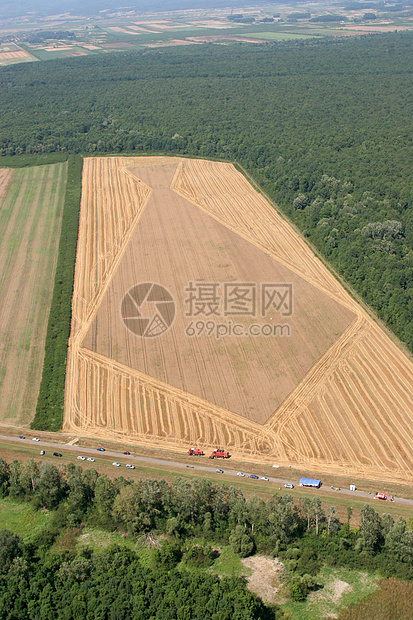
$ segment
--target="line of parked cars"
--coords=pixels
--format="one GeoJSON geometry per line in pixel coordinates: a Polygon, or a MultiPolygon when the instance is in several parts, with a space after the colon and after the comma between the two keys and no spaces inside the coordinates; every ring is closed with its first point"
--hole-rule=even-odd
{"type": "MultiPolygon", "coordinates": [[[[248,475],[240,471],[238,471],[236,475],[242,477],[248,477],[251,479],[259,479],[265,481],[269,481],[269,478],[266,476],[259,476],[255,474],[250,474],[248,475]]],[[[77,460],[92,462],[96,460],[92,457],[85,457],[81,455],[77,455],[77,460]]],[[[290,489],[294,489],[294,484],[290,483],[285,483],[284,488],[290,489]]],[[[134,465],[128,463],[126,466],[127,469],[135,469],[134,465]]],[[[62,457],[62,454],[58,452],[53,452],[53,456],[58,457],[62,457]]],[[[112,464],[114,466],[119,467],[122,465],[118,462],[114,461],[112,464]]],[[[215,471],[218,473],[222,474],[225,472],[221,469],[217,468],[215,471]]],[[[97,451],[103,452],[107,451],[102,447],[98,447],[97,451]]],[[[34,437],[33,436],[32,441],[39,442],[40,438],[34,437]]],[[[130,451],[124,451],[123,454],[126,455],[130,455],[130,451]]],[[[25,439],[25,435],[19,435],[19,439],[25,439]]],[[[41,450],[39,455],[45,455],[45,451],[41,450]]]]}
{"type": "Polygon", "coordinates": [[[269,481],[269,478],[265,476],[263,476],[259,477],[258,475],[254,474],[250,474],[248,475],[240,471],[238,473],[237,471],[237,476],[244,477],[248,477],[251,479],[260,479],[265,481],[269,481]]]}

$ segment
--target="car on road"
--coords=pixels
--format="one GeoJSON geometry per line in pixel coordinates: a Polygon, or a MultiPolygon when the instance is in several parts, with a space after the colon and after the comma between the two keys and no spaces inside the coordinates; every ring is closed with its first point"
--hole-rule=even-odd
{"type": "Polygon", "coordinates": [[[187,463],[186,468],[194,468],[194,466],[192,465],[188,465],[187,463]]]}
{"type": "Polygon", "coordinates": [[[97,452],[98,451],[104,452],[105,450],[105,448],[101,447],[97,448],[97,452]]]}
{"type": "Polygon", "coordinates": [[[81,455],[77,456],[77,460],[81,460],[84,461],[87,459],[83,456],[79,456],[81,455]]]}
{"type": "Polygon", "coordinates": [[[259,479],[266,481],[269,481],[269,478],[265,476],[263,476],[259,479]]]}
{"type": "Polygon", "coordinates": [[[126,468],[131,469],[135,469],[135,466],[131,464],[126,464],[126,468]]]}
{"type": "Polygon", "coordinates": [[[118,467],[120,467],[120,463],[117,462],[113,462],[112,465],[118,467]]]}
{"type": "Polygon", "coordinates": [[[45,451],[43,450],[41,450],[40,453],[40,455],[43,455],[41,456],[45,455],[45,451]]]}
{"type": "Polygon", "coordinates": [[[218,469],[215,470],[217,474],[218,473],[222,473],[223,475],[224,471],[223,470],[218,468],[218,469]]]}
{"type": "Polygon", "coordinates": [[[284,486],[284,488],[293,489],[294,487],[295,486],[291,483],[285,483],[284,486]]]}
{"type": "Polygon", "coordinates": [[[236,475],[241,477],[245,477],[245,474],[244,473],[239,471],[236,475]]]}
{"type": "Polygon", "coordinates": [[[25,436],[21,435],[19,435],[20,440],[21,439],[25,439],[25,436]]]}
{"type": "Polygon", "coordinates": [[[58,452],[53,452],[53,456],[60,457],[62,457],[62,454],[58,452]]]}
{"type": "Polygon", "coordinates": [[[95,462],[95,459],[93,457],[89,457],[88,456],[87,461],[91,462],[95,462]]]}
{"type": "Polygon", "coordinates": [[[254,474],[250,474],[250,475],[249,477],[253,479],[259,479],[259,476],[258,476],[254,474]]]}
{"type": "Polygon", "coordinates": [[[124,451],[123,454],[126,455],[130,455],[130,452],[128,451],[124,451]]]}
{"type": "Polygon", "coordinates": [[[33,436],[32,441],[38,442],[41,440],[39,438],[35,437],[34,438],[33,436]]]}

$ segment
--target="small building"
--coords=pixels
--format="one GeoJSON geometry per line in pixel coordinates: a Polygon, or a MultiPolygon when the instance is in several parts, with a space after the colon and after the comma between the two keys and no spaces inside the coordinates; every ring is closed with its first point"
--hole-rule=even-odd
{"type": "Polygon", "coordinates": [[[322,484],[321,480],[314,479],[310,479],[304,477],[300,479],[299,484],[300,487],[305,486],[309,487],[320,488],[322,484]]]}

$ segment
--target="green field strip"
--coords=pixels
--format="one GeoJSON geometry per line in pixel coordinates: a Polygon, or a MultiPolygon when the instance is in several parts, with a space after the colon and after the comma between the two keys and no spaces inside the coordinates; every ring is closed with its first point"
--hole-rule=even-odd
{"type": "Polygon", "coordinates": [[[43,358],[47,321],[53,287],[53,274],[56,261],[67,166],[66,164],[51,164],[45,166],[29,167],[16,170],[0,211],[0,233],[1,237],[0,254],[4,266],[0,282],[0,294],[3,300],[3,310],[0,323],[0,344],[3,353],[0,366],[0,419],[15,423],[27,423],[33,418],[40,381],[40,370],[43,358]]]}
{"type": "Polygon", "coordinates": [[[299,39],[307,39],[312,37],[321,36],[312,32],[304,33],[274,32],[256,32],[254,33],[245,33],[241,36],[252,38],[259,40],[268,40],[277,41],[299,39]]]}

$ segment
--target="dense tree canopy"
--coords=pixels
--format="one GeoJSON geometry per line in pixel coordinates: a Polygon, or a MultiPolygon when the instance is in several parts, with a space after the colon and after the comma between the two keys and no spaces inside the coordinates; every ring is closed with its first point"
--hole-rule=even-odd
{"type": "Polygon", "coordinates": [[[262,46],[200,46],[28,64],[2,68],[0,75],[2,114],[0,118],[0,155],[39,153],[160,152],[237,160],[259,183],[386,323],[413,351],[413,254],[411,164],[413,160],[411,99],[412,93],[413,34],[405,32],[348,39],[292,42],[262,46]]]}
{"type": "Polygon", "coordinates": [[[413,579],[413,533],[403,517],[394,521],[390,514],[380,514],[366,503],[361,512],[362,522],[360,529],[352,529],[338,520],[333,505],[325,512],[320,497],[304,498],[299,506],[294,505],[292,495],[276,493],[267,503],[255,495],[245,498],[239,489],[204,479],[187,479],[176,477],[170,484],[163,480],[119,478],[112,480],[92,469],[84,469],[71,463],[61,469],[47,462],[6,463],[0,459],[0,466],[10,500],[30,502],[35,510],[47,511],[47,524],[26,542],[8,530],[0,530],[0,616],[6,620],[71,618],[94,619],[121,618],[229,620],[275,619],[284,617],[278,606],[269,607],[248,591],[242,579],[221,579],[208,571],[223,545],[229,545],[241,558],[259,552],[279,557],[284,562],[291,598],[302,601],[316,584],[316,576],[323,564],[378,571],[385,576],[393,575],[405,579],[413,579]],[[131,542],[154,545],[143,561],[137,550],[114,546],[105,550],[75,545],[76,538],[86,525],[109,532],[118,531],[131,542]],[[71,544],[58,543],[66,538],[73,540],[71,544]]]}

